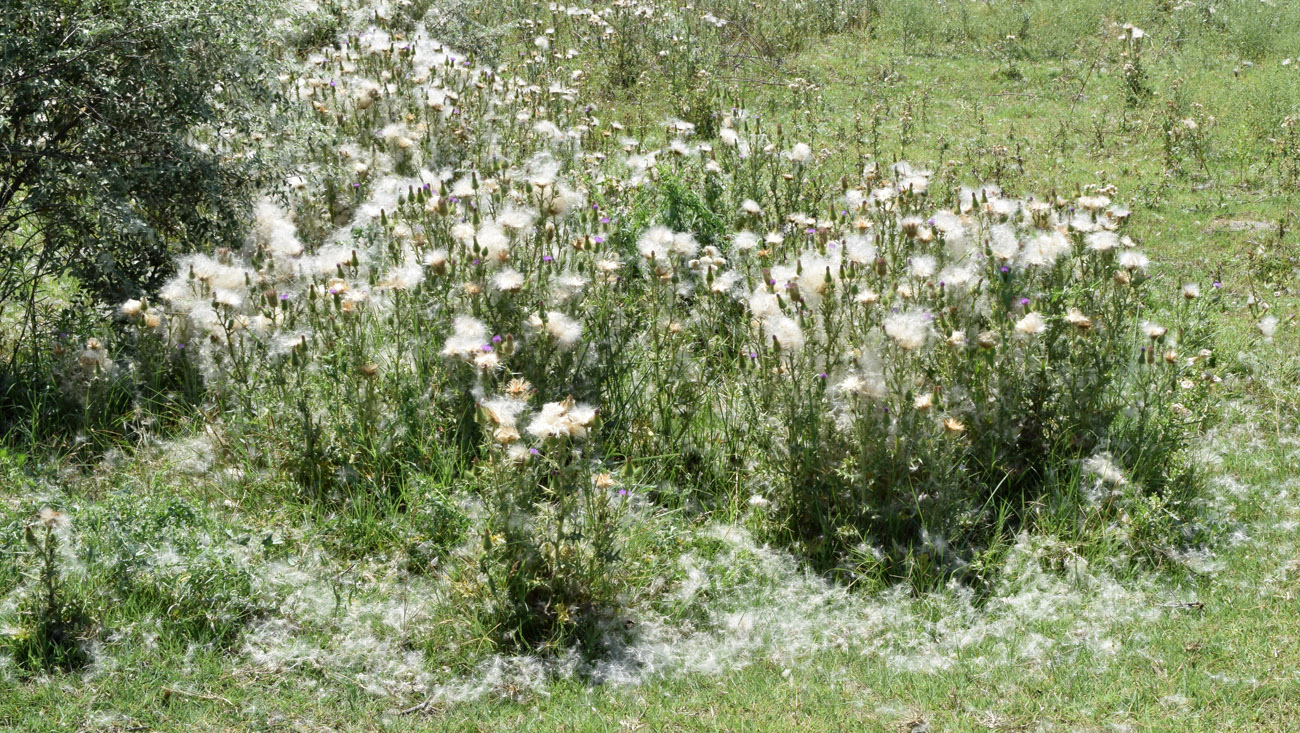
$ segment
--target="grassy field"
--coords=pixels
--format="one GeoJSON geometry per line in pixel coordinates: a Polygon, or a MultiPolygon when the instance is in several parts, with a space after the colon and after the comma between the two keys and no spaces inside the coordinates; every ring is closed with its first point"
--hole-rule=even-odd
{"type": "MultiPolygon", "coordinates": [[[[460,478],[454,466],[404,495],[340,505],[303,500],[285,478],[234,461],[213,424],[85,461],[46,459],[30,448],[0,453],[5,562],[0,563],[0,626],[13,616],[25,572],[19,528],[35,508],[55,505],[72,517],[75,544],[64,552],[68,578],[97,621],[88,668],[29,676],[0,660],[0,725],[15,730],[929,730],[1294,730],[1300,723],[1300,343],[1294,322],[1300,291],[1300,8],[1251,2],[960,2],[873,3],[859,26],[790,46],[756,39],[727,48],[731,64],[684,86],[651,72],[629,87],[593,83],[602,114],[649,138],[668,117],[683,116],[682,88],[698,90],[718,108],[743,107],[813,149],[812,167],[832,186],[870,161],[906,160],[934,171],[934,181],[956,185],[994,182],[1017,194],[1057,191],[1073,198],[1083,185],[1108,184],[1133,214],[1127,232],[1153,256],[1153,280],[1174,291],[1185,281],[1222,291],[1221,307],[1211,311],[1220,379],[1190,457],[1205,481],[1185,545],[1158,564],[1134,562],[1039,531],[1020,534],[1002,549],[1003,568],[986,599],[957,583],[920,594],[908,588],[849,588],[811,572],[788,552],[767,543],[745,489],[712,507],[638,498],[627,515],[625,616],[608,620],[633,632],[600,655],[496,652],[481,622],[457,614],[454,600],[474,594],[476,537],[445,539],[439,513],[460,478]],[[1144,30],[1138,60],[1131,53],[1125,22],[1144,30]],[[1267,339],[1257,324],[1269,313],[1278,321],[1267,339]]],[[[618,59],[582,56],[571,62],[596,81],[616,76],[618,59]]],[[[484,27],[522,8],[488,2],[484,27]]]]}

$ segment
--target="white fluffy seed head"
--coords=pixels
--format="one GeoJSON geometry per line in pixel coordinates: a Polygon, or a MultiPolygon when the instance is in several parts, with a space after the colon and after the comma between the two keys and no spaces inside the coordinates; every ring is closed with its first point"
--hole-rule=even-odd
{"type": "Polygon", "coordinates": [[[642,257],[650,261],[667,259],[674,246],[674,233],[668,227],[660,226],[649,227],[638,239],[637,248],[642,257]]]}
{"type": "Polygon", "coordinates": [[[929,338],[930,330],[930,324],[925,314],[919,311],[908,311],[892,314],[885,319],[883,326],[886,334],[891,338],[897,346],[907,351],[915,350],[924,346],[929,338]]]}
{"type": "Polygon", "coordinates": [[[782,352],[794,352],[802,349],[805,342],[803,331],[795,319],[782,315],[777,315],[768,318],[763,325],[768,339],[774,340],[782,352]]]}
{"type": "Polygon", "coordinates": [[[479,320],[470,316],[460,315],[453,320],[453,331],[445,343],[441,355],[469,360],[482,351],[482,347],[487,341],[486,326],[479,320]]]}
{"type": "Polygon", "coordinates": [[[1016,332],[1025,337],[1038,335],[1042,333],[1046,330],[1046,322],[1040,313],[1036,312],[1030,312],[1017,321],[1015,328],[1016,332]]]}
{"type": "Polygon", "coordinates": [[[556,344],[562,349],[568,349],[577,344],[581,337],[583,329],[581,322],[573,319],[558,311],[547,311],[545,320],[538,314],[533,314],[529,319],[529,325],[537,330],[542,331],[555,340],[556,344]]]}

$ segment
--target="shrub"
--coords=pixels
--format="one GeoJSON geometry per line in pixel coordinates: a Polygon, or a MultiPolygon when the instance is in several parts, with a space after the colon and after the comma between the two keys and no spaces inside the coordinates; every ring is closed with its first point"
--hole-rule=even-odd
{"type": "Polygon", "coordinates": [[[254,180],[251,168],[229,157],[217,128],[243,123],[241,113],[258,99],[259,57],[242,20],[251,9],[248,4],[179,2],[167,0],[70,0],[54,3],[23,0],[7,4],[0,18],[0,144],[7,152],[0,166],[0,237],[10,254],[0,278],[0,303],[31,303],[36,285],[49,274],[75,273],[89,290],[114,301],[155,287],[172,272],[174,252],[234,240],[243,225],[246,194],[254,180]]]}

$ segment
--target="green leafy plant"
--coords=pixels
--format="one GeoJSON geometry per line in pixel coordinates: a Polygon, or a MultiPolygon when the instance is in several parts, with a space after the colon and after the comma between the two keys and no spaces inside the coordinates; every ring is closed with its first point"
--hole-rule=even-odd
{"type": "Polygon", "coordinates": [[[79,603],[68,595],[60,569],[62,559],[60,549],[66,541],[71,522],[65,514],[45,507],[25,524],[24,535],[27,546],[34,558],[35,572],[31,579],[33,587],[25,608],[20,615],[20,627],[15,631],[0,638],[0,644],[15,658],[19,665],[30,672],[72,671],[83,667],[91,661],[86,643],[94,627],[93,621],[79,603]]]}

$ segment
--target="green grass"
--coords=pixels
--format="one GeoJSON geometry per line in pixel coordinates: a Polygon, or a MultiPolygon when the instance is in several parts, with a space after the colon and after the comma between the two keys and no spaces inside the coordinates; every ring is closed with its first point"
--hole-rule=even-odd
{"type": "MultiPolygon", "coordinates": [[[[916,672],[899,667],[899,634],[839,650],[769,655],[757,651],[741,666],[652,677],[637,686],[591,687],[580,678],[498,683],[479,699],[399,713],[426,698],[412,686],[387,696],[366,690],[367,663],[331,665],[352,634],[366,628],[394,655],[423,653],[430,686],[478,678],[488,631],[450,612],[438,594],[458,594],[473,573],[460,553],[420,555],[420,543],[459,541],[426,520],[447,507],[441,494],[418,494],[416,512],[395,517],[388,507],[352,504],[336,512],[320,510],[250,464],[241,478],[180,471],[176,457],[149,451],[85,472],[5,457],[3,524],[11,527],[45,504],[69,509],[82,543],[122,562],[126,543],[151,558],[172,546],[189,564],[216,551],[239,570],[173,578],[147,571],[106,576],[103,561],[72,585],[95,606],[101,626],[96,665],[80,673],[5,679],[0,696],[0,725],[15,730],[380,730],[909,730],[925,721],[932,730],[1291,730],[1300,715],[1300,554],[1294,523],[1299,521],[1300,340],[1288,317],[1297,310],[1297,189],[1272,147],[1285,116],[1300,114],[1300,63],[1290,64],[1300,11],[1241,2],[1213,2],[1223,22],[1138,2],[1122,17],[1101,2],[963,3],[959,12],[902,0],[883,6],[873,26],[812,44],[759,83],[722,82],[721,92],[829,153],[817,163],[829,174],[858,169],[866,159],[908,159],[964,182],[996,179],[1012,191],[1072,191],[1079,185],[1107,181],[1135,211],[1131,234],[1163,262],[1156,275],[1172,284],[1221,278],[1229,307],[1218,317],[1225,378],[1219,420],[1203,457],[1210,490],[1204,516],[1213,540],[1213,572],[1131,570],[1119,578],[1139,613],[1104,626],[1113,653],[1097,653],[1071,616],[1015,625],[1010,639],[994,636],[952,652],[947,670],[916,672]],[[271,666],[254,662],[247,629],[281,617],[323,654],[271,666]],[[1128,106],[1113,22],[1134,22],[1154,38],[1144,62],[1147,99],[1128,106]],[[264,579],[297,567],[306,571],[328,612],[276,611],[292,590],[264,579]],[[348,609],[406,607],[434,613],[410,632],[348,609]],[[1202,149],[1166,150],[1164,130],[1191,116],[1206,133],[1202,149]],[[1260,343],[1247,297],[1266,300],[1283,322],[1273,343],[1260,343]],[[991,663],[990,658],[1030,642],[1047,645],[1031,662],[991,663]],[[818,87],[800,94],[783,85],[797,76],[818,87]]],[[[670,585],[685,580],[679,556],[721,552],[699,525],[652,512],[634,531],[625,566],[643,588],[660,576],[670,585]]],[[[709,601],[665,609],[669,621],[705,623],[710,603],[745,608],[746,587],[760,584],[743,558],[729,574],[718,574],[709,601]]],[[[652,127],[675,110],[666,83],[649,83],[631,95],[611,94],[607,114],[652,127]]],[[[15,535],[0,565],[0,601],[17,585],[27,562],[15,535]]],[[[941,620],[950,590],[907,604],[920,617],[941,620]]],[[[863,596],[858,609],[896,609],[882,598],[863,596]]],[[[733,506],[717,513],[743,523],[748,509],[733,506]]]]}

